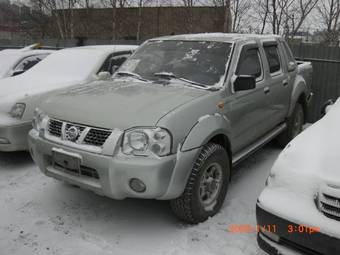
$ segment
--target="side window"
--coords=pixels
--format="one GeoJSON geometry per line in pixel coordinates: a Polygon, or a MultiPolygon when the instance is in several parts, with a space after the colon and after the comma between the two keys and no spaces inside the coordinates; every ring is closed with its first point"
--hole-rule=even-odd
{"type": "Polygon", "coordinates": [[[262,73],[262,68],[260,56],[259,51],[257,48],[253,48],[249,49],[246,49],[242,51],[238,65],[236,71],[236,75],[251,75],[257,78],[261,77],[262,73]]]}
{"type": "Polygon", "coordinates": [[[46,57],[47,57],[47,54],[39,54],[41,55],[36,55],[27,57],[20,61],[18,65],[15,67],[14,72],[24,72],[28,70],[38,63],[46,57]]]}
{"type": "Polygon", "coordinates": [[[124,53],[119,55],[115,54],[111,54],[105,61],[98,73],[101,72],[110,72],[111,74],[115,73],[115,72],[126,60],[132,53],[130,52],[126,52],[124,53]]]}
{"type": "Polygon", "coordinates": [[[280,71],[281,69],[280,57],[278,51],[278,49],[276,45],[272,45],[274,46],[265,46],[264,48],[265,52],[268,62],[270,70],[270,73],[275,73],[280,71]]]}
{"type": "Polygon", "coordinates": [[[115,73],[116,69],[117,71],[118,69],[126,60],[131,54],[123,54],[125,55],[121,55],[115,56],[110,59],[109,66],[109,71],[111,74],[115,73]]]}

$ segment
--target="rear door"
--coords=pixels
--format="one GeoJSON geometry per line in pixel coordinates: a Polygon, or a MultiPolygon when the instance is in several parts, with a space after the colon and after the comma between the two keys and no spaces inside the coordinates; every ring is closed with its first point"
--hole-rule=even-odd
{"type": "Polygon", "coordinates": [[[268,119],[269,129],[273,128],[285,120],[290,100],[291,86],[290,78],[287,71],[287,67],[285,58],[283,54],[283,50],[277,41],[270,42],[264,42],[263,46],[269,71],[269,76],[267,82],[268,99],[269,107],[268,109],[269,113],[268,119]]]}

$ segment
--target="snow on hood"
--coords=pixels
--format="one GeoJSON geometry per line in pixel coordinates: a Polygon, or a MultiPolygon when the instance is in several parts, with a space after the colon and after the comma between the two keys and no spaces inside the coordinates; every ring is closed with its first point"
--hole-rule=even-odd
{"type": "Polygon", "coordinates": [[[328,183],[332,183],[340,186],[340,176],[339,159],[340,141],[339,137],[340,127],[340,98],[327,114],[319,121],[307,129],[293,140],[282,152],[272,168],[271,174],[275,175],[275,179],[278,185],[298,186],[301,190],[306,189],[308,190],[312,184],[310,183],[311,179],[317,181],[322,180],[328,183]]]}
{"type": "Polygon", "coordinates": [[[111,129],[115,128],[124,129],[136,126],[151,126],[156,124],[159,119],[175,108],[209,92],[182,86],[157,84],[140,82],[134,82],[129,79],[125,80],[117,80],[91,83],[84,86],[73,88],[51,97],[44,102],[41,107],[50,117],[88,125],[111,129]]]}
{"type": "Polygon", "coordinates": [[[68,49],[64,50],[58,51],[50,55],[26,72],[21,75],[0,80],[0,112],[8,112],[9,108],[16,102],[24,100],[27,97],[73,85],[82,83],[88,80],[99,69],[107,54],[93,49],[68,49]]]}
{"type": "Polygon", "coordinates": [[[283,151],[275,162],[268,180],[268,184],[259,197],[259,202],[261,206],[272,213],[295,223],[310,226],[319,227],[324,234],[339,237],[340,233],[339,223],[332,219],[324,216],[318,209],[315,202],[319,193],[329,189],[337,198],[340,194],[340,176],[339,159],[340,141],[339,137],[340,125],[340,100],[338,100],[325,117],[307,129],[293,140],[283,151]]]}

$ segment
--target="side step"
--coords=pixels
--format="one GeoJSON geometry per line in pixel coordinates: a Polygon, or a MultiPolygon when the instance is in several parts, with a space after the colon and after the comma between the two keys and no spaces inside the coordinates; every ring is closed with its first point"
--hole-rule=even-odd
{"type": "Polygon", "coordinates": [[[241,162],[241,161],[249,156],[265,145],[278,135],[285,130],[287,126],[285,122],[279,126],[256,141],[249,146],[242,150],[238,153],[233,156],[232,165],[234,166],[241,162]]]}

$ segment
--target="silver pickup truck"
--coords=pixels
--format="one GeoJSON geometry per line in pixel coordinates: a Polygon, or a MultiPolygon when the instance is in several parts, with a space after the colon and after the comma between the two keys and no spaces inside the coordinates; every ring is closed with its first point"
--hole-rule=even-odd
{"type": "Polygon", "coordinates": [[[310,63],[297,63],[285,41],[280,36],[267,36],[224,34],[197,34],[163,37],[147,41],[125,62],[112,79],[74,88],[48,98],[36,111],[33,123],[34,128],[29,135],[30,152],[44,174],[115,199],[133,198],[170,200],[173,211],[180,219],[192,223],[201,222],[216,214],[224,202],[233,166],[275,137],[281,145],[285,145],[301,131],[312,95],[310,87],[312,67],[310,63]]]}

